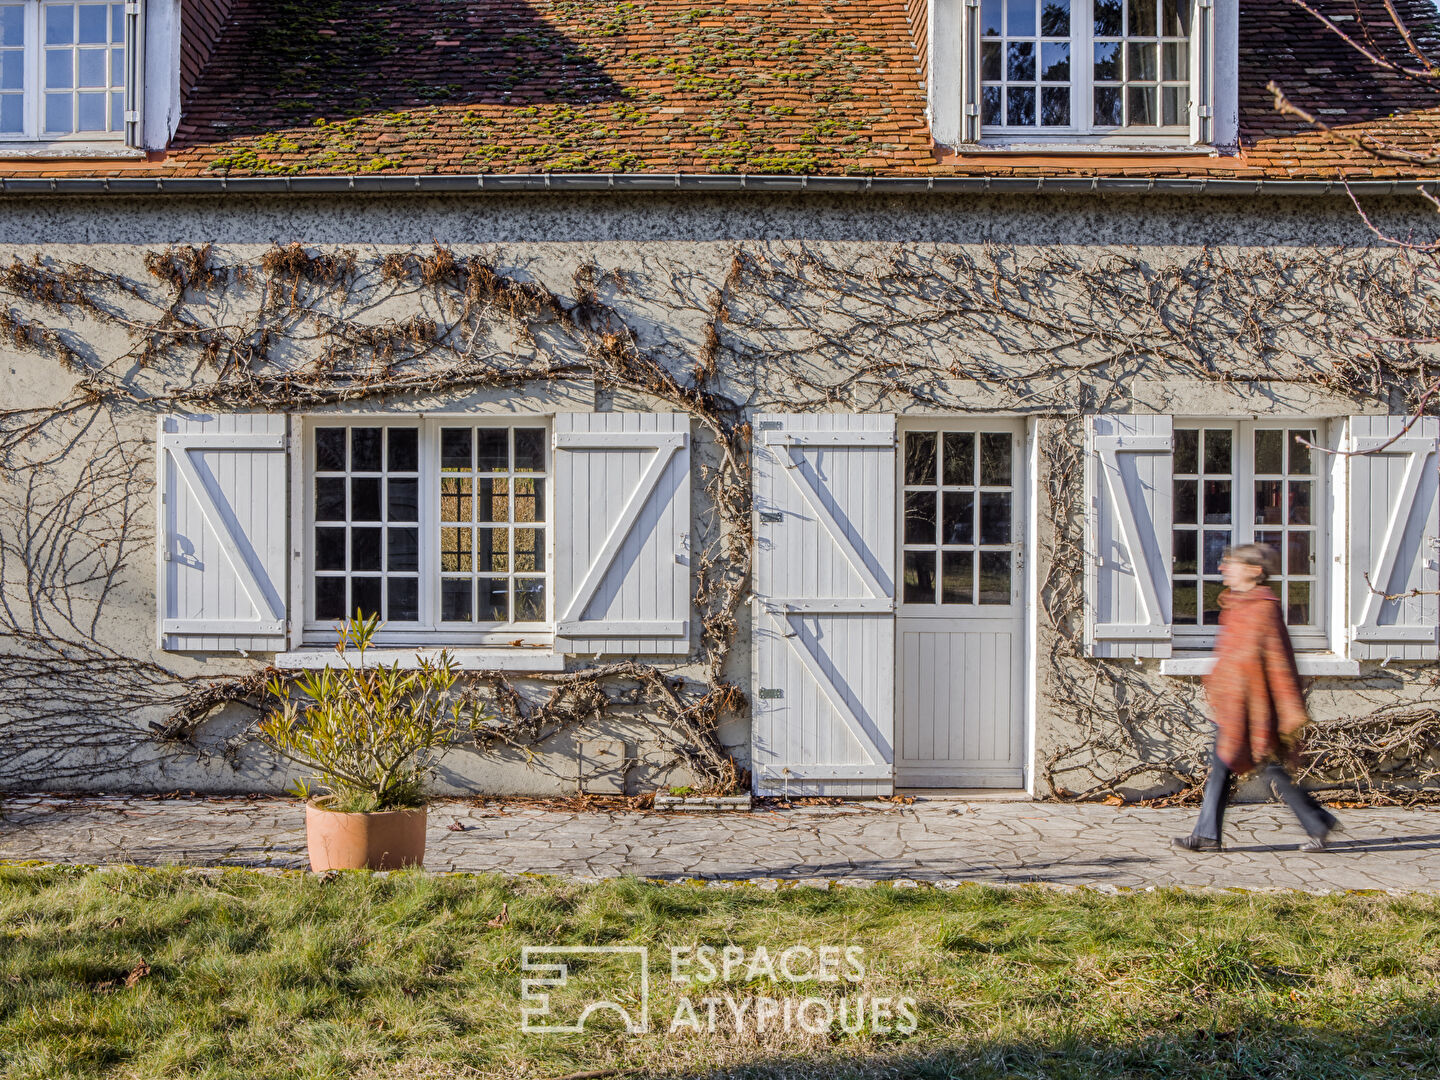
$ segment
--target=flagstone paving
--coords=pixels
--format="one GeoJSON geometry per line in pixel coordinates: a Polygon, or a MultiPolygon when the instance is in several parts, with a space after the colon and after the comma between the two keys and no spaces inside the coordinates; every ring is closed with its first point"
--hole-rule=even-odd
{"type": "MultiPolygon", "coordinates": [[[[1371,809],[1338,811],[1347,827],[1326,853],[1304,854],[1297,849],[1304,838],[1282,805],[1237,805],[1227,820],[1227,852],[1213,856],[1172,851],[1168,838],[1189,831],[1193,810],[922,799],[909,804],[869,803],[720,814],[546,809],[522,804],[440,802],[431,807],[426,867],[435,871],[534,873],[596,879],[627,874],[670,880],[781,880],[1047,883],[1108,889],[1156,886],[1278,888],[1320,891],[1367,889],[1440,891],[1440,810],[1371,809]]],[[[303,813],[293,800],[233,798],[149,799],[138,797],[66,798],[27,796],[0,799],[0,859],[71,863],[305,868],[303,813]]]]}

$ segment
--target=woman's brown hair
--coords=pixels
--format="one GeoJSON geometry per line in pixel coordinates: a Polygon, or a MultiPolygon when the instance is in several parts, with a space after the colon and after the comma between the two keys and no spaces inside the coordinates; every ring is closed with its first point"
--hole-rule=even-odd
{"type": "Polygon", "coordinates": [[[1280,556],[1274,548],[1264,545],[1252,543],[1239,545],[1226,549],[1222,557],[1222,561],[1229,560],[1243,565],[1257,567],[1262,571],[1259,584],[1264,584],[1270,577],[1278,576],[1280,572],[1280,556]]]}

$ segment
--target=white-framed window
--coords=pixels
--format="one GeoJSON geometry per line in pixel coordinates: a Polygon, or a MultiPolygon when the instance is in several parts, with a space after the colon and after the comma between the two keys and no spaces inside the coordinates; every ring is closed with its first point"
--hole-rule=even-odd
{"type": "Polygon", "coordinates": [[[1280,555],[1281,573],[1269,583],[1281,603],[1296,649],[1327,649],[1328,593],[1328,499],[1324,453],[1307,445],[1326,446],[1326,423],[1306,420],[1204,421],[1175,418],[1173,459],[1172,614],[1176,648],[1206,648],[1212,644],[1219,620],[1220,558],[1227,547],[1254,542],[1272,547],[1280,555]]]}
{"type": "Polygon", "coordinates": [[[549,423],[545,418],[397,417],[314,417],[304,424],[306,635],[317,640],[330,634],[336,622],[358,611],[379,614],[385,623],[381,640],[402,643],[436,640],[457,644],[501,643],[551,631],[553,619],[550,487],[551,464],[549,423]]]}
{"type": "Polygon", "coordinates": [[[0,3],[0,140],[93,141],[123,140],[126,134],[127,28],[127,4],[122,2],[57,2],[53,0],[29,0],[19,3],[0,3]]]}
{"type": "Polygon", "coordinates": [[[1193,24],[1197,0],[981,0],[979,20],[979,107],[981,136],[1034,138],[1119,135],[1181,137],[1189,135],[1193,102],[1193,24]]]}

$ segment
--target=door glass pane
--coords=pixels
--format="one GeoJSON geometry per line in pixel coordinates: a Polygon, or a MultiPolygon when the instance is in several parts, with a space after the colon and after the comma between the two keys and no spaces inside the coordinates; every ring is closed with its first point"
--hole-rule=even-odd
{"type": "Polygon", "coordinates": [[[1179,429],[1174,432],[1174,454],[1173,467],[1176,475],[1194,475],[1198,473],[1199,450],[1199,431],[1194,429],[1179,429]]]}
{"type": "Polygon", "coordinates": [[[441,620],[448,622],[472,622],[473,608],[473,598],[472,581],[469,577],[459,579],[441,579],[441,620]]]}
{"type": "Polygon", "coordinates": [[[515,472],[544,472],[546,467],[546,431],[542,428],[516,428],[515,433],[515,472]]]}
{"type": "Polygon", "coordinates": [[[477,454],[477,470],[482,472],[489,471],[505,471],[509,469],[509,428],[481,428],[476,432],[477,454]]]}
{"type": "Polygon", "coordinates": [[[350,509],[351,519],[357,521],[381,521],[381,477],[352,477],[350,484],[351,505],[350,509]]]}
{"type": "Polygon", "coordinates": [[[1291,430],[1289,434],[1289,474],[1312,475],[1312,452],[1308,444],[1315,444],[1315,432],[1311,430],[1291,430]]]}
{"type": "Polygon", "coordinates": [[[387,532],[387,569],[392,571],[413,572],[418,570],[419,533],[417,528],[389,528],[387,532]]]}
{"type": "Polygon", "coordinates": [[[372,427],[356,427],[351,430],[351,470],[357,472],[377,472],[381,470],[381,452],[383,429],[372,427]]]}
{"type": "Polygon", "coordinates": [[[316,470],[323,472],[343,472],[346,468],[346,428],[320,428],[315,431],[316,470]]]}
{"type": "Polygon", "coordinates": [[[346,480],[342,477],[317,477],[315,482],[316,488],[315,516],[317,521],[346,521],[346,480]]]}
{"type": "Polygon", "coordinates": [[[936,556],[933,551],[922,551],[916,552],[906,551],[904,557],[904,572],[903,599],[904,603],[925,604],[934,604],[936,600],[935,578],[936,556]]]}
{"type": "Polygon", "coordinates": [[[1172,620],[1175,625],[1195,625],[1197,621],[1197,581],[1192,580],[1175,580],[1172,589],[1172,620]]]}
{"type": "Polygon", "coordinates": [[[1174,480],[1174,503],[1173,510],[1175,524],[1194,524],[1198,522],[1198,505],[1197,492],[1198,480],[1174,480]]]}
{"type": "Polygon", "coordinates": [[[479,496],[476,502],[477,520],[483,522],[505,522],[509,520],[509,490],[508,481],[504,478],[491,478],[487,477],[478,479],[479,496]]]}
{"type": "Polygon", "coordinates": [[[975,437],[973,432],[946,432],[944,436],[944,484],[958,486],[972,486],[975,481],[975,437]]]}
{"type": "Polygon", "coordinates": [[[478,580],[479,608],[478,622],[503,622],[509,620],[509,578],[482,578],[478,580]]]}
{"type": "Polygon", "coordinates": [[[1197,573],[1198,553],[1198,542],[1197,533],[1192,530],[1177,530],[1173,535],[1172,566],[1176,574],[1193,575],[1197,573]]]}
{"type": "Polygon", "coordinates": [[[395,472],[412,472],[418,470],[418,430],[413,428],[392,428],[387,429],[388,451],[388,469],[395,472]]]}
{"type": "Polygon", "coordinates": [[[1289,581],[1286,588],[1287,620],[1288,625],[1306,625],[1312,623],[1312,587],[1309,581],[1289,581]]]}
{"type": "Polygon", "coordinates": [[[941,603],[946,604],[961,604],[968,605],[974,603],[974,577],[973,554],[969,551],[947,551],[942,554],[942,590],[941,603]]]}
{"type": "Polygon", "coordinates": [[[468,478],[447,478],[441,480],[440,489],[441,521],[472,521],[472,481],[468,478]]]}
{"type": "Polygon", "coordinates": [[[1255,454],[1254,471],[1258,474],[1282,474],[1284,470],[1284,433],[1277,429],[1262,429],[1254,432],[1255,454]]]}
{"type": "Polygon", "coordinates": [[[1204,554],[1203,573],[1207,575],[1218,575],[1220,571],[1220,563],[1226,549],[1232,546],[1231,533],[1227,530],[1204,530],[1204,554]]]}
{"type": "Polygon", "coordinates": [[[1007,433],[982,433],[980,437],[980,466],[981,484],[989,486],[1007,486],[1011,484],[1012,466],[1012,437],[1007,433]]]}
{"type": "Polygon", "coordinates": [[[1307,525],[1311,523],[1311,495],[1312,483],[1308,481],[1302,481],[1290,480],[1289,485],[1289,508],[1288,523],[1294,525],[1307,525]]]}
{"type": "Polygon", "coordinates": [[[389,577],[387,584],[387,619],[392,622],[413,622],[418,620],[418,579],[406,577],[389,577]]]}
{"type": "Polygon", "coordinates": [[[982,492],[980,499],[980,544],[1008,544],[1011,540],[1012,493],[1008,492],[982,492]]]}
{"type": "Polygon", "coordinates": [[[357,611],[364,617],[381,615],[381,578],[377,576],[351,577],[351,611],[346,614],[353,614],[357,611]]]}
{"type": "Polygon", "coordinates": [[[319,620],[341,620],[347,617],[346,590],[346,579],[342,577],[317,577],[315,584],[315,617],[319,620]]]}
{"type": "Polygon", "coordinates": [[[440,433],[441,467],[445,470],[455,470],[470,471],[472,467],[472,433],[470,428],[443,428],[440,433]]]}
{"type": "Polygon", "coordinates": [[[947,491],[944,495],[943,543],[948,545],[973,544],[975,535],[974,522],[974,506],[975,496],[973,492],[957,492],[947,491]]]}
{"type": "Polygon", "coordinates": [[[1204,520],[1206,524],[1231,524],[1231,481],[1206,480],[1204,484],[1204,520]]]}
{"type": "Polygon", "coordinates": [[[346,552],[347,548],[346,531],[343,527],[320,527],[315,530],[315,569],[320,570],[337,570],[342,571],[346,569],[346,552]]]}
{"type": "Polygon", "coordinates": [[[1206,429],[1204,433],[1204,450],[1205,472],[1213,474],[1229,474],[1231,470],[1233,436],[1231,431],[1224,429],[1206,429]]]}
{"type": "Polygon", "coordinates": [[[387,480],[387,520],[397,522],[418,521],[418,478],[392,478],[387,480]]]}
{"type": "Polygon", "coordinates": [[[1259,480],[1255,484],[1254,524],[1282,524],[1284,519],[1283,496],[1284,480],[1259,480]]]}
{"type": "Polygon", "coordinates": [[[351,543],[351,570],[377,571],[381,570],[381,540],[382,532],[381,528],[352,527],[350,531],[351,543]]]}
{"type": "Polygon", "coordinates": [[[1012,558],[1010,552],[996,552],[984,551],[979,554],[979,593],[978,602],[982,605],[1005,605],[1011,603],[1011,566],[1012,558]]]}
{"type": "Polygon", "coordinates": [[[1293,575],[1309,575],[1314,573],[1313,556],[1311,545],[1311,534],[1307,531],[1296,530],[1289,533],[1287,547],[1285,573],[1293,575]]]}
{"type": "Polygon", "coordinates": [[[906,434],[905,447],[905,485],[931,485],[935,484],[937,447],[935,432],[910,432],[906,434]]]}
{"type": "Polygon", "coordinates": [[[546,617],[545,594],[545,578],[515,578],[515,622],[544,622],[546,617]]]}

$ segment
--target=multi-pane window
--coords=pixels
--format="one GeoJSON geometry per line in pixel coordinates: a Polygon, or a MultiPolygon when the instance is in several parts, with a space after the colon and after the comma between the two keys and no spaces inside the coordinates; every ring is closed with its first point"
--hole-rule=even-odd
{"type": "Polygon", "coordinates": [[[1130,131],[1180,135],[1188,130],[1190,115],[1190,62],[1193,0],[981,0],[979,16],[980,114],[982,128],[995,132],[1046,134],[1101,134],[1130,131]]]}
{"type": "Polygon", "coordinates": [[[381,615],[388,632],[473,631],[477,634],[540,628],[549,623],[548,495],[549,431],[543,424],[438,420],[314,424],[309,433],[311,548],[308,554],[311,577],[309,620],[314,631],[356,613],[381,615]]]}
{"type": "Polygon", "coordinates": [[[35,139],[98,138],[123,138],[125,124],[126,44],[125,3],[61,3],[45,0],[25,2],[0,4],[0,136],[35,139]]]}
{"type": "Polygon", "coordinates": [[[547,429],[535,427],[446,427],[440,428],[439,529],[440,621],[447,623],[542,623],[547,622],[545,477],[547,452],[547,429]]]}
{"type": "Polygon", "coordinates": [[[1006,605],[1011,604],[1015,554],[1014,515],[1015,510],[1014,437],[1010,432],[943,431],[907,431],[904,444],[902,553],[902,604],[939,606],[1006,605]]]}
{"type": "Polygon", "coordinates": [[[1305,630],[1319,636],[1324,617],[1318,571],[1323,537],[1320,527],[1323,479],[1319,471],[1320,454],[1309,447],[1317,443],[1317,428],[1303,424],[1216,422],[1176,427],[1173,463],[1173,623],[1184,632],[1212,634],[1219,622],[1221,585],[1220,560],[1227,547],[1252,542],[1272,547],[1279,559],[1282,573],[1269,584],[1282,602],[1287,623],[1301,634],[1296,644],[1324,644],[1305,640],[1305,630]]]}

